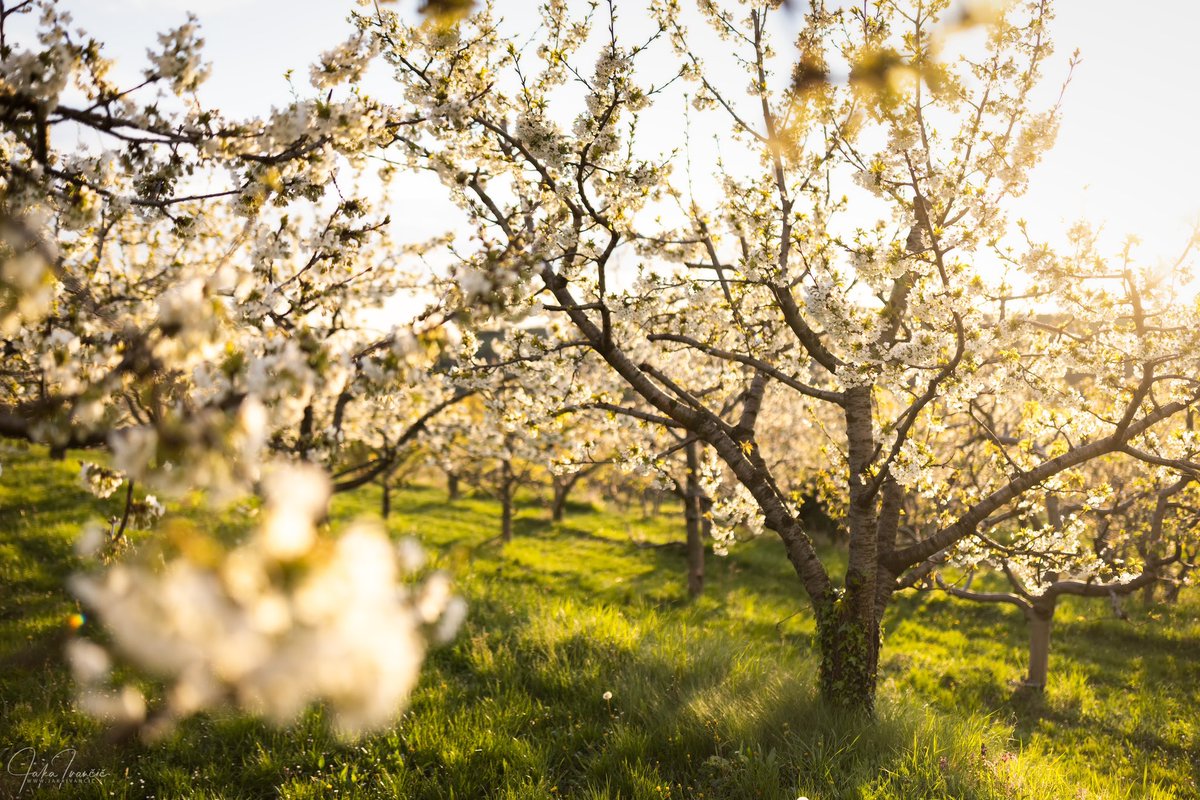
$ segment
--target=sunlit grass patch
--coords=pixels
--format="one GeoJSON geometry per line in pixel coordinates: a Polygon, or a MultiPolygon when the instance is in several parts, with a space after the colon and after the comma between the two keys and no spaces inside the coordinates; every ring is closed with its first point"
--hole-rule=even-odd
{"type": "MultiPolygon", "coordinates": [[[[0,521],[11,534],[0,545],[4,581],[0,642],[5,645],[0,739],[46,750],[78,747],[82,761],[109,769],[104,784],[61,796],[363,798],[779,798],[1123,798],[1196,796],[1200,629],[1194,604],[1158,610],[1156,622],[1130,603],[1131,623],[1108,618],[1107,605],[1070,601],[1054,631],[1050,687],[1043,696],[1020,692],[1014,683],[1024,671],[1025,628],[1019,614],[927,594],[903,599],[887,614],[878,719],[848,717],[822,707],[815,696],[812,621],[790,568],[769,536],[739,545],[725,559],[709,558],[707,593],[695,603],[685,603],[683,551],[674,547],[645,547],[682,537],[682,523],[669,508],[655,520],[579,507],[555,525],[537,496],[522,497],[515,542],[500,544],[497,507],[484,496],[448,502],[440,488],[412,487],[394,492],[390,532],[423,540],[438,565],[451,571],[470,604],[469,618],[454,643],[432,654],[407,713],[396,729],[349,746],[333,740],[318,710],[292,730],[275,731],[256,721],[223,716],[195,718],[155,748],[107,741],[99,728],[73,711],[60,647],[76,608],[61,584],[76,563],[70,546],[79,525],[108,507],[76,487],[76,465],[11,450],[0,483],[0,521]]],[[[334,522],[379,511],[379,492],[369,489],[335,499],[334,522]]],[[[240,520],[191,508],[189,517],[235,536],[240,520]]]]}

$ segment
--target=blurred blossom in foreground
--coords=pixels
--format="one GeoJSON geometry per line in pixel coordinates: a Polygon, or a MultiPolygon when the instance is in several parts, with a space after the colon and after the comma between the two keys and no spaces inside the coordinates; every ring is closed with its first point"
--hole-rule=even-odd
{"type": "Polygon", "coordinates": [[[67,654],[80,689],[79,707],[85,712],[138,730],[149,740],[168,732],[176,720],[194,713],[224,708],[255,714],[281,726],[293,722],[310,703],[325,702],[338,735],[349,738],[390,726],[405,708],[428,645],[450,639],[465,614],[465,602],[451,594],[448,576],[436,572],[418,583],[410,582],[423,563],[411,541],[396,547],[378,525],[356,522],[333,540],[318,535],[316,524],[324,516],[329,495],[328,477],[314,466],[279,466],[264,482],[266,499],[262,521],[248,541],[228,550],[193,530],[167,529],[166,539],[176,544],[160,558],[116,565],[99,573],[75,575],[70,586],[78,598],[97,613],[117,656],[165,684],[164,698],[152,711],[138,690],[110,684],[110,653],[88,640],[73,640],[67,654]]]}

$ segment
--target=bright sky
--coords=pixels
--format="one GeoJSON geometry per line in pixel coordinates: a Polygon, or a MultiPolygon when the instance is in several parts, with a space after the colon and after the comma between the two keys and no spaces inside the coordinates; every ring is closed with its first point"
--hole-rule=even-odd
{"type": "MultiPolygon", "coordinates": [[[[1064,119],[1056,148],[1039,168],[1016,212],[1028,219],[1036,235],[1049,237],[1080,217],[1103,224],[1113,245],[1129,233],[1143,239],[1142,254],[1149,260],[1172,259],[1200,216],[1200,154],[1196,145],[1200,127],[1200,89],[1192,56],[1200,23],[1200,3],[1190,0],[1148,0],[1135,6],[1126,0],[1058,0],[1052,31],[1058,51],[1046,71],[1045,98],[1056,95],[1071,51],[1079,47],[1083,59],[1066,94],[1064,119]]],[[[80,24],[107,45],[107,52],[132,74],[143,67],[145,48],[155,43],[155,34],[180,23],[189,9],[200,18],[214,74],[201,93],[205,101],[235,116],[255,114],[266,104],[286,102],[290,94],[283,72],[295,68],[298,82],[306,80],[308,64],[350,30],[344,20],[351,6],[349,0],[60,0],[80,24]]],[[[433,233],[445,208],[433,198],[441,193],[427,181],[415,181],[410,191],[411,208],[398,210],[414,232],[433,233]]],[[[531,17],[535,0],[500,0],[498,6],[512,17],[531,17]]],[[[397,7],[412,10],[418,0],[401,0],[397,7]]]]}

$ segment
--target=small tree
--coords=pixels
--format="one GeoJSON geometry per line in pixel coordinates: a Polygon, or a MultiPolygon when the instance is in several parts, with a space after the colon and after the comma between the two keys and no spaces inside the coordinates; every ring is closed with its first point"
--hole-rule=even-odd
{"type": "Polygon", "coordinates": [[[501,508],[500,539],[506,543],[513,540],[517,493],[521,487],[534,481],[545,469],[546,458],[545,445],[536,426],[527,423],[514,409],[523,403],[525,397],[518,386],[506,383],[483,391],[475,381],[475,394],[431,423],[431,457],[440,464],[451,466],[452,474],[469,484],[486,492],[496,499],[501,508]]]}
{"type": "MultiPolygon", "coordinates": [[[[706,544],[712,540],[714,496],[723,476],[718,466],[702,456],[705,449],[699,439],[631,394],[595,354],[570,338],[570,332],[554,327],[538,338],[517,334],[507,363],[518,366],[518,374],[525,385],[541,389],[533,393],[543,405],[542,411],[559,442],[559,454],[551,468],[554,488],[552,518],[557,520],[565,494],[577,479],[605,463],[652,476],[679,500],[684,511],[688,593],[693,598],[703,593],[706,544]]],[[[732,530],[725,529],[722,536],[732,537],[732,530]]]]}
{"type": "Polygon", "coordinates": [[[1058,600],[1066,595],[1109,600],[1116,615],[1124,617],[1119,598],[1164,581],[1173,582],[1171,571],[1179,569],[1185,543],[1194,540],[1195,490],[1192,476],[1178,477],[1160,470],[1148,475],[1104,474],[1103,466],[1118,468],[1122,465],[1100,462],[1087,472],[1087,480],[1049,486],[1040,507],[1029,503],[1010,520],[959,544],[951,562],[964,571],[964,581],[948,585],[941,574],[935,575],[936,586],[956,597],[976,602],[1012,604],[1021,610],[1029,630],[1028,671],[1023,685],[1040,691],[1047,685],[1051,630],[1058,600]],[[985,591],[971,586],[980,569],[987,569],[1002,574],[1011,591],[985,591]]]}

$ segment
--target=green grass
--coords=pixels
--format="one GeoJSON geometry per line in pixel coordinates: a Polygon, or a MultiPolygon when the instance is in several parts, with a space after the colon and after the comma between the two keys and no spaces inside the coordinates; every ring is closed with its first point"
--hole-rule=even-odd
{"type": "MultiPolygon", "coordinates": [[[[0,749],[33,746],[44,756],[68,747],[79,749],[76,765],[107,769],[103,782],[22,796],[157,798],[735,798],[1184,798],[1200,796],[1200,623],[1194,602],[1148,614],[1132,607],[1132,623],[1109,619],[1105,603],[1066,603],[1055,630],[1050,685],[1043,698],[1014,690],[1024,667],[1024,631],[1020,618],[1005,608],[965,604],[929,594],[902,598],[887,616],[878,720],[840,717],[821,708],[814,698],[813,622],[778,543],[768,537],[738,545],[727,559],[709,558],[709,589],[697,603],[684,603],[683,553],[678,548],[637,546],[681,538],[681,520],[668,513],[654,520],[576,505],[563,523],[552,525],[543,501],[525,497],[510,546],[497,544],[498,509],[490,500],[469,498],[448,504],[441,490],[417,487],[395,493],[390,527],[396,535],[417,535],[456,578],[472,609],[459,638],[431,656],[410,709],[395,730],[348,746],[334,741],[316,710],[294,729],[277,732],[251,720],[219,716],[192,719],[161,745],[110,743],[102,730],[73,711],[61,647],[74,606],[62,585],[75,565],[70,543],[85,519],[114,512],[120,500],[98,501],[77,488],[75,461],[49,462],[34,451],[1,448],[0,498],[0,749]]],[[[337,520],[376,511],[378,492],[366,490],[335,499],[337,520]]],[[[236,531],[241,521],[192,511],[197,523],[236,531]]],[[[0,764],[0,798],[20,788],[0,764]]]]}

